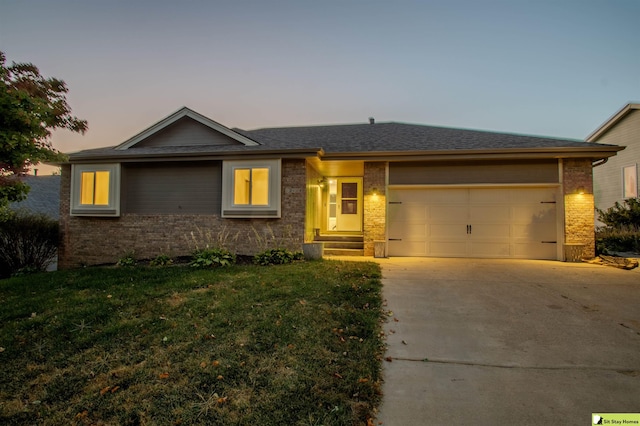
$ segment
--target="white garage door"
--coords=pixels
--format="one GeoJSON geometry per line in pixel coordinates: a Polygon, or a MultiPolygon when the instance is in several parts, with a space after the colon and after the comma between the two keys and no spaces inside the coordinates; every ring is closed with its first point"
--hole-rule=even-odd
{"type": "Polygon", "coordinates": [[[390,256],[476,257],[501,258],[557,259],[556,188],[511,188],[390,189],[388,200],[389,237],[388,250],[390,256]]]}

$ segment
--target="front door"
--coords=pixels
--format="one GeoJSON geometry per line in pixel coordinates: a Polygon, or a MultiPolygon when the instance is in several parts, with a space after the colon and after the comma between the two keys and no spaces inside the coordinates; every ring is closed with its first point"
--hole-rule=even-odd
{"type": "Polygon", "coordinates": [[[362,232],[362,178],[333,178],[329,180],[329,197],[327,205],[329,209],[328,216],[329,220],[328,227],[328,231],[347,232],[362,232]]]}

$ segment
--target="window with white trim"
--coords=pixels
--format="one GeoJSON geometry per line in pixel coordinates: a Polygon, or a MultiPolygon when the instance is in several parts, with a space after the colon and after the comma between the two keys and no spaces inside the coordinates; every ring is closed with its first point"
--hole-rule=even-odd
{"type": "Polygon", "coordinates": [[[119,216],[120,212],[119,192],[120,170],[119,164],[72,164],[71,189],[71,215],[76,216],[119,216]]]}
{"type": "Polygon", "coordinates": [[[281,192],[280,188],[281,180],[281,162],[278,158],[274,160],[232,160],[223,162],[222,195],[222,216],[230,218],[275,217],[280,217],[281,208],[280,204],[281,192]]]}

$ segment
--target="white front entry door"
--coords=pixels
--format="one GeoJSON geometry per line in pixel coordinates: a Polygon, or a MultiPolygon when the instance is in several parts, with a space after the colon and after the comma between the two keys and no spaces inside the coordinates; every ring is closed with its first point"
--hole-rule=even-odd
{"type": "Polygon", "coordinates": [[[362,202],[362,178],[353,177],[355,178],[331,178],[329,189],[329,200],[328,204],[329,208],[329,219],[328,230],[342,232],[362,232],[363,207],[362,202]]]}
{"type": "Polygon", "coordinates": [[[549,259],[557,259],[557,235],[556,188],[526,188],[448,188],[426,189],[398,189],[389,191],[389,256],[471,257],[549,259]]]}

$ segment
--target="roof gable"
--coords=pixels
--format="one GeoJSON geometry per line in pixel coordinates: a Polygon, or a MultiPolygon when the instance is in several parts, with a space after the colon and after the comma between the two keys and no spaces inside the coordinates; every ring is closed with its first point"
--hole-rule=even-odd
{"type": "Polygon", "coordinates": [[[133,147],[190,146],[197,145],[231,145],[256,146],[260,144],[186,107],[184,107],[134,136],[116,147],[115,150],[126,150],[133,147]]]}
{"type": "Polygon", "coordinates": [[[623,119],[628,115],[635,110],[640,110],[640,103],[629,103],[622,108],[612,116],[593,132],[585,139],[588,142],[596,142],[598,139],[615,126],[623,119]]]}

